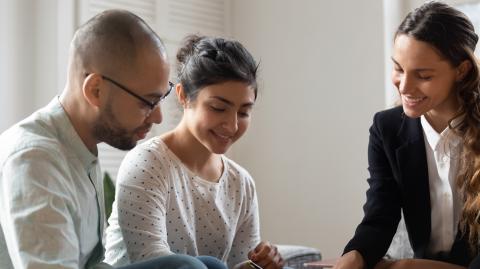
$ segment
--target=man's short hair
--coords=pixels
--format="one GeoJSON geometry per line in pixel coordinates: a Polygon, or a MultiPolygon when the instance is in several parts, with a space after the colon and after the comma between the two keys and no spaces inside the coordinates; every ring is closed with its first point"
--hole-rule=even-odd
{"type": "Polygon", "coordinates": [[[107,10],[95,16],[78,28],[74,36],[72,43],[73,56],[77,66],[88,72],[103,72],[107,74],[123,70],[127,70],[135,65],[135,60],[140,48],[147,48],[156,50],[160,53],[166,55],[166,50],[164,45],[159,37],[144,20],[129,11],[121,10],[107,10]]]}

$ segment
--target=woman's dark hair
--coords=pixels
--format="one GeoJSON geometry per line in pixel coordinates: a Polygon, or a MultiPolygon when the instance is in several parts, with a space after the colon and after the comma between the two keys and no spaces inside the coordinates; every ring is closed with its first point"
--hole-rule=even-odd
{"type": "Polygon", "coordinates": [[[189,100],[195,100],[199,91],[204,87],[215,84],[231,81],[245,82],[254,89],[256,99],[257,95],[257,86],[256,75],[258,66],[252,56],[240,42],[219,37],[207,37],[194,35],[190,35],[185,38],[183,47],[180,48],[176,56],[178,64],[177,69],[178,80],[182,84],[185,94],[189,100]]]}
{"type": "Polygon", "coordinates": [[[472,251],[477,251],[480,237],[480,153],[480,81],[478,64],[474,52],[478,39],[471,22],[466,15],[444,3],[436,2],[429,2],[409,13],[399,27],[395,36],[406,35],[427,43],[434,47],[453,67],[457,67],[466,61],[470,62],[471,67],[466,75],[459,81],[455,83],[455,91],[460,107],[457,113],[449,122],[449,127],[462,137],[464,144],[460,162],[460,167],[456,182],[463,194],[464,203],[460,223],[461,232],[467,233],[472,251]],[[459,123],[452,124],[453,119],[458,119],[459,123]]]}

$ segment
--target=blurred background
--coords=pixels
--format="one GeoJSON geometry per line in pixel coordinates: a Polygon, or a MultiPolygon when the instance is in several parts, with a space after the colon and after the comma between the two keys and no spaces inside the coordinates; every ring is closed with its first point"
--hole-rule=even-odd
{"type": "MultiPolygon", "coordinates": [[[[318,248],[326,258],[340,255],[363,215],[362,208],[366,192],[368,130],[375,112],[392,106],[397,96],[390,82],[390,57],[394,31],[407,12],[425,2],[420,0],[371,0],[367,1],[345,0],[0,0],[0,132],[44,105],[61,92],[65,84],[67,58],[69,43],[77,27],[100,11],[111,8],[122,8],[132,11],[146,20],[165,42],[173,65],[176,50],[184,36],[190,33],[231,37],[242,42],[260,63],[259,82],[260,94],[256,104],[251,126],[247,133],[227,154],[248,170],[256,181],[260,205],[262,237],[275,243],[304,245],[318,248]]],[[[156,127],[150,136],[161,134],[175,126],[181,115],[174,96],[170,96],[162,106],[165,121],[156,127]]],[[[115,179],[117,168],[125,153],[101,144],[100,157],[102,168],[115,179]]],[[[466,11],[479,26],[479,1],[445,1],[466,11]]]]}

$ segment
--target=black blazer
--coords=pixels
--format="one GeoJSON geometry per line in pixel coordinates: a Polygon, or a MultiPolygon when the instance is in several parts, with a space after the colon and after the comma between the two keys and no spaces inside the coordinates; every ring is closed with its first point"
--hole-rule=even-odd
{"type": "MultiPolygon", "coordinates": [[[[376,113],[370,132],[368,151],[368,160],[370,177],[368,181],[367,200],[364,206],[364,218],[357,228],[354,236],[345,248],[344,253],[353,250],[359,251],[365,260],[368,268],[372,268],[386,253],[396,231],[403,210],[407,230],[415,258],[429,258],[426,252],[429,242],[431,230],[431,214],[428,171],[424,138],[420,119],[413,119],[404,115],[402,106],[376,113]]],[[[473,258],[469,253],[467,239],[459,232],[449,254],[441,260],[460,265],[467,266],[473,258]]]]}

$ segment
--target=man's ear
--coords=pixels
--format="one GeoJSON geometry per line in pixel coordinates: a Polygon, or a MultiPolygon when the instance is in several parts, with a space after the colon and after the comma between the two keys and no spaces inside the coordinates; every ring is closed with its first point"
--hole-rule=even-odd
{"type": "Polygon", "coordinates": [[[175,89],[177,97],[177,98],[179,102],[182,106],[184,108],[186,108],[187,102],[188,102],[184,89],[183,85],[181,83],[177,83],[175,89]]]}
{"type": "Polygon", "coordinates": [[[96,107],[100,107],[101,102],[100,99],[100,86],[103,80],[101,76],[101,75],[93,73],[87,76],[83,83],[82,89],[85,100],[91,105],[96,107]]]}
{"type": "Polygon", "coordinates": [[[470,71],[472,67],[472,64],[470,60],[464,60],[457,68],[457,70],[456,81],[460,81],[464,79],[464,78],[470,71]]]}

